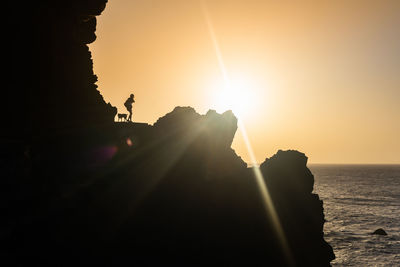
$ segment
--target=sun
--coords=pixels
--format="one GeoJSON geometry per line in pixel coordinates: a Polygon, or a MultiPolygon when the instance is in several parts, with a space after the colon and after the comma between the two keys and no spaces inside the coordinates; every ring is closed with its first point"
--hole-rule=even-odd
{"type": "Polygon", "coordinates": [[[254,94],[254,85],[247,80],[243,79],[234,79],[229,82],[224,84],[221,88],[216,88],[214,91],[214,101],[213,106],[217,112],[222,113],[230,109],[237,117],[242,119],[251,115],[255,108],[256,107],[257,99],[254,94]]]}

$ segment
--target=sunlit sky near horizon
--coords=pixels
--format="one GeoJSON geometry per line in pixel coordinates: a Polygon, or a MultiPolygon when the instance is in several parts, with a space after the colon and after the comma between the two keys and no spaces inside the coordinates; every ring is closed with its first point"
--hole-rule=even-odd
{"type": "MultiPolygon", "coordinates": [[[[130,93],[134,93],[136,101],[133,108],[133,121],[153,123],[176,106],[191,106],[204,115],[210,108],[220,112],[230,108],[242,117],[258,163],[273,155],[279,149],[296,149],[305,153],[311,163],[400,163],[400,1],[394,0],[370,1],[343,0],[335,1],[291,1],[213,0],[205,1],[206,14],[201,0],[110,0],[104,12],[97,19],[97,40],[90,45],[99,88],[105,100],[118,108],[120,112],[126,113],[123,103],[130,93]],[[219,55],[230,81],[230,89],[226,87],[219,55]],[[211,35],[207,15],[213,27],[211,35]],[[215,40],[219,46],[216,53],[215,40]]],[[[242,136],[238,130],[232,147],[245,161],[249,162],[249,156],[242,136]]]]}

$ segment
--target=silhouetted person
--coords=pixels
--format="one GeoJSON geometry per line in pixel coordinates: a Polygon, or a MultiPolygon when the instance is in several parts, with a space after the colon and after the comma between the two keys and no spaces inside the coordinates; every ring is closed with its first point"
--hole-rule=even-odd
{"type": "Polygon", "coordinates": [[[131,94],[129,98],[125,101],[124,105],[127,109],[129,113],[129,116],[127,121],[131,121],[132,119],[132,105],[135,101],[134,98],[134,94],[131,94]]]}

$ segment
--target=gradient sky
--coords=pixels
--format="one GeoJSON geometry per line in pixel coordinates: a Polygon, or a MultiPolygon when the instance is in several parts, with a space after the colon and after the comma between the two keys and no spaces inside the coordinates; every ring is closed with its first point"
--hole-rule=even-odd
{"type": "MultiPolygon", "coordinates": [[[[102,15],[98,17],[97,40],[90,46],[94,62],[94,70],[99,78],[99,89],[106,100],[126,114],[123,104],[130,93],[134,93],[136,100],[133,110],[133,120],[140,122],[153,123],[176,106],[192,106],[202,115],[209,109],[217,109],[220,113],[222,105],[215,96],[224,86],[223,74],[207,19],[208,15],[224,66],[232,84],[239,84],[244,101],[250,95],[251,105],[243,104],[246,109],[242,117],[258,163],[273,155],[279,149],[296,149],[304,152],[312,163],[400,163],[400,1],[379,0],[295,1],[207,0],[110,0],[102,15]]],[[[249,162],[249,156],[239,130],[232,146],[244,160],[249,162]]]]}

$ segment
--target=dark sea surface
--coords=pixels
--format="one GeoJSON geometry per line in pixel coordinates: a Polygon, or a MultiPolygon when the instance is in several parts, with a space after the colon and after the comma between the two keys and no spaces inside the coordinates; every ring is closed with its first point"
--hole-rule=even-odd
{"type": "Polygon", "coordinates": [[[325,217],[327,221],[324,226],[325,238],[332,246],[337,258],[332,262],[332,266],[400,266],[400,165],[330,165],[308,164],[315,177],[314,192],[318,194],[323,201],[325,217]],[[387,232],[388,236],[369,235],[378,228],[382,228],[387,232]]]}

